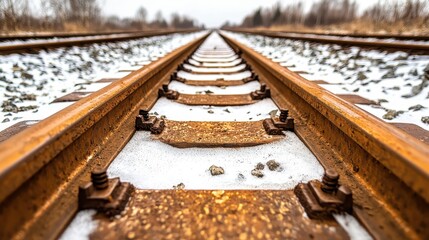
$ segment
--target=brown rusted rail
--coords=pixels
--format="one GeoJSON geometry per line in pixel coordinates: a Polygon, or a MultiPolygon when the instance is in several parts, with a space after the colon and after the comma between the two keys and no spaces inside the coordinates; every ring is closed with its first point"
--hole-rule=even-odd
{"type": "Polygon", "coordinates": [[[175,33],[185,33],[194,32],[198,29],[186,29],[184,30],[168,30],[152,31],[136,33],[129,33],[114,35],[94,35],[79,39],[80,38],[66,39],[68,38],[51,41],[47,40],[47,41],[30,42],[32,41],[22,43],[0,46],[0,54],[5,54],[21,52],[32,51],[31,52],[42,49],[54,48],[70,46],[86,45],[86,44],[107,42],[122,41],[147,37],[163,35],[175,33]]]}
{"type": "Polygon", "coordinates": [[[335,44],[349,46],[360,46],[374,48],[382,48],[396,50],[400,50],[409,51],[407,50],[429,52],[429,44],[423,43],[414,43],[399,41],[392,41],[378,40],[358,38],[353,39],[349,38],[343,38],[340,36],[333,36],[323,35],[313,36],[306,34],[290,33],[284,32],[263,30],[247,29],[233,28],[235,29],[225,29],[227,30],[235,32],[253,34],[261,35],[270,37],[285,38],[289,39],[315,42],[322,43],[335,44]]]}
{"type": "Polygon", "coordinates": [[[99,32],[63,32],[47,33],[43,33],[21,34],[0,34],[0,41],[20,40],[37,39],[63,38],[72,37],[98,36],[103,35],[121,34],[134,33],[144,33],[155,32],[153,31],[139,31],[135,30],[133,31],[121,31],[99,32]]]}
{"type": "Polygon", "coordinates": [[[427,217],[429,213],[429,192],[426,187],[429,182],[429,146],[417,140],[402,131],[383,122],[293,72],[275,63],[248,47],[226,36],[222,35],[227,42],[237,51],[242,52],[242,56],[271,90],[271,96],[279,107],[289,109],[295,120],[295,132],[307,145],[326,168],[335,167],[346,180],[356,194],[354,198],[357,206],[354,213],[363,224],[376,236],[383,238],[418,238],[417,236],[429,236],[429,231],[426,226],[428,222],[427,217]],[[383,230],[380,236],[380,230],[377,226],[382,226],[383,230]]]}
{"type": "Polygon", "coordinates": [[[84,182],[90,170],[96,166],[107,166],[133,134],[135,117],[142,104],[150,105],[154,103],[158,97],[158,92],[163,80],[168,79],[177,66],[185,60],[207,36],[207,34],[174,51],[158,61],[154,62],[80,101],[54,115],[23,131],[0,144],[0,217],[2,224],[0,231],[1,238],[8,239],[14,238],[23,239],[51,239],[57,237],[76,212],[78,207],[77,194],[78,187],[84,182]]]}
{"type": "MultiPolygon", "coordinates": [[[[389,39],[405,40],[424,41],[429,41],[429,35],[420,35],[406,34],[402,35],[398,34],[394,34],[386,33],[387,34],[379,33],[354,33],[350,32],[346,33],[347,32],[343,33],[328,31],[299,31],[281,30],[259,29],[262,31],[278,32],[298,34],[308,34],[312,35],[331,36],[345,37],[366,38],[389,39]]],[[[233,30],[233,28],[228,28],[228,30],[233,30]]]]}
{"type": "MultiPolygon", "coordinates": [[[[179,80],[177,70],[183,69],[183,63],[190,63],[186,61],[208,35],[207,34],[135,72],[8,139],[0,144],[0,217],[3,221],[0,236],[6,239],[50,239],[58,236],[78,210],[78,187],[87,183],[92,170],[108,166],[133,135],[135,130],[149,130],[155,134],[154,138],[178,147],[226,147],[249,146],[274,141],[282,136],[270,135],[270,131],[275,134],[275,127],[271,128],[269,119],[252,122],[181,122],[149,116],[149,111],[161,95],[178,102],[186,100],[188,104],[233,105],[238,99],[245,100],[241,105],[249,104],[269,96],[281,110],[280,123],[286,130],[293,130],[314,154],[325,169],[335,169],[341,176],[341,184],[348,185],[353,193],[352,213],[375,239],[415,239],[428,237],[429,192],[424,188],[429,182],[429,146],[402,131],[387,124],[274,62],[226,35],[221,35],[247,65],[245,69],[252,71],[246,79],[238,80],[215,79],[208,84],[203,81],[182,79],[191,85],[237,85],[259,80],[262,88],[249,94],[235,95],[210,95],[183,94],[169,89],[167,84],[171,79],[179,80]],[[178,136],[177,129],[192,131],[190,135],[178,136]],[[290,119],[283,109],[289,109],[290,119]]],[[[267,238],[321,238],[344,239],[348,235],[331,217],[326,221],[304,218],[299,184],[294,190],[198,191],[149,190],[135,189],[125,213],[112,219],[100,216],[100,228],[90,236],[96,239],[115,238],[163,238],[171,235],[177,238],[207,238],[220,235],[232,239],[253,234],[267,238]],[[136,232],[128,236],[128,227],[132,227],[136,232]]],[[[130,194],[128,188],[122,195],[130,194]]],[[[100,177],[104,172],[96,172],[100,177]]]]}

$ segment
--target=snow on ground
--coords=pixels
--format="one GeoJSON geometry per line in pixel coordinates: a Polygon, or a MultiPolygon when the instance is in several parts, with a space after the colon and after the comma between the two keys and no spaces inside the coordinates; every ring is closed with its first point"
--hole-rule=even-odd
{"type": "Polygon", "coordinates": [[[149,113],[158,117],[163,116],[170,120],[181,121],[259,121],[270,117],[270,112],[278,109],[274,102],[270,99],[265,99],[250,105],[240,106],[227,106],[223,107],[219,106],[206,106],[202,105],[194,106],[185,105],[165,98],[160,98],[149,113]]]}
{"type": "Polygon", "coordinates": [[[89,239],[89,235],[97,228],[98,222],[98,221],[93,219],[93,217],[96,213],[96,210],[82,210],[77,213],[75,217],[59,238],[61,240],[68,240],[89,239]]]}
{"type": "Polygon", "coordinates": [[[131,35],[127,33],[124,33],[120,34],[111,34],[95,36],[89,36],[69,37],[63,37],[43,38],[45,39],[35,37],[33,38],[22,40],[8,40],[0,41],[0,46],[18,45],[21,44],[47,42],[55,42],[67,40],[81,40],[98,38],[113,37],[124,37],[129,35],[131,35]]]}
{"type": "Polygon", "coordinates": [[[122,181],[126,181],[141,189],[171,189],[176,185],[183,183],[186,189],[291,189],[300,182],[306,182],[313,179],[320,179],[324,172],[323,168],[311,152],[299,139],[293,132],[286,132],[286,138],[276,142],[252,147],[236,148],[176,148],[156,140],[152,140],[150,132],[141,131],[137,132],[108,168],[109,177],[120,177],[122,181]],[[263,171],[265,176],[261,178],[251,175],[251,172],[259,162],[264,164],[271,159],[281,164],[281,170],[271,172],[266,165],[263,171]],[[209,169],[212,165],[221,166],[226,173],[216,176],[212,176],[209,169]]]}
{"type": "Polygon", "coordinates": [[[116,72],[120,69],[132,70],[149,63],[200,36],[202,32],[189,34],[173,34],[162,36],[151,37],[134,40],[109,43],[100,43],[83,46],[65,47],[47,51],[43,50],[35,54],[13,54],[0,56],[0,100],[1,104],[0,129],[22,120],[30,113],[36,113],[39,107],[48,104],[57,98],[74,91],[86,91],[97,90],[103,85],[89,86],[93,82],[103,77],[112,78],[127,76],[131,72],[116,72]]]}
{"type": "Polygon", "coordinates": [[[345,213],[343,214],[333,214],[333,215],[336,220],[346,231],[348,233],[351,240],[369,240],[373,239],[363,226],[360,224],[358,220],[351,215],[345,213]]]}
{"type": "Polygon", "coordinates": [[[227,32],[228,35],[253,48],[265,56],[293,71],[304,71],[310,74],[303,74],[304,77],[310,80],[323,80],[331,84],[321,86],[335,93],[346,93],[359,95],[368,99],[378,102],[381,106],[364,106],[365,110],[388,122],[405,122],[413,123],[429,130],[429,55],[415,55],[400,51],[390,52],[378,50],[362,49],[358,47],[343,48],[337,45],[312,43],[294,40],[233,33],[227,32]],[[424,75],[426,67],[428,73],[426,79],[424,75]]]}

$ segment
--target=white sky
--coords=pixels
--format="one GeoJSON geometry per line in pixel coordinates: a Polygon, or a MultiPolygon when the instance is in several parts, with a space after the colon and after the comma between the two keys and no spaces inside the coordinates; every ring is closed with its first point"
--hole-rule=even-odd
{"type": "MultiPolygon", "coordinates": [[[[149,15],[149,19],[152,19],[156,12],[161,10],[165,18],[169,20],[172,13],[176,12],[180,14],[185,14],[195,19],[200,23],[204,24],[208,27],[218,27],[228,20],[233,23],[241,23],[244,16],[261,6],[264,7],[273,6],[276,2],[280,2],[284,5],[298,1],[294,0],[212,0],[101,0],[104,13],[110,15],[116,15],[122,17],[131,17],[135,15],[136,10],[140,5],[147,9],[149,15]]],[[[361,10],[377,2],[379,0],[369,0],[361,1],[357,0],[361,10]]],[[[305,0],[305,5],[308,9],[315,0],[305,0]]]]}

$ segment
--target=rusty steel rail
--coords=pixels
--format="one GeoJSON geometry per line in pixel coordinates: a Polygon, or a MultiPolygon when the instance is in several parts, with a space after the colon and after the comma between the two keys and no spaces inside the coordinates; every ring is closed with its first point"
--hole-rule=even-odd
{"type": "Polygon", "coordinates": [[[151,31],[136,33],[130,33],[114,35],[94,35],[80,39],[79,38],[67,39],[68,38],[52,41],[45,41],[31,42],[31,41],[22,43],[0,46],[0,54],[5,54],[25,52],[33,52],[42,49],[56,48],[60,47],[75,46],[90,44],[95,43],[110,42],[130,40],[139,38],[157,36],[176,33],[188,33],[198,31],[197,29],[186,29],[184,30],[169,30],[151,31]]]}
{"type": "MultiPolygon", "coordinates": [[[[349,37],[362,38],[366,38],[389,39],[406,40],[423,41],[429,41],[429,35],[418,35],[406,34],[402,35],[398,34],[393,34],[371,33],[354,33],[350,32],[346,33],[333,32],[329,31],[319,31],[321,32],[315,31],[300,31],[280,30],[260,29],[258,30],[264,31],[277,32],[297,34],[306,34],[326,36],[349,37]]],[[[233,31],[234,28],[225,28],[233,31]]]]}
{"type": "Polygon", "coordinates": [[[135,131],[134,125],[135,117],[141,107],[153,105],[158,97],[158,90],[164,81],[169,79],[171,74],[204,40],[209,35],[207,34],[179,48],[160,59],[96,92],[48,118],[8,139],[0,144],[0,217],[2,224],[0,235],[2,239],[29,239],[51,239],[57,237],[72,218],[78,209],[78,186],[88,180],[89,170],[97,166],[105,167],[110,163],[128,141],[135,131]]]}
{"type": "Polygon", "coordinates": [[[354,214],[371,233],[375,237],[385,239],[400,238],[418,238],[429,235],[427,215],[429,214],[429,192],[426,187],[429,182],[429,147],[406,133],[389,125],[295,73],[266,58],[252,49],[225,35],[221,34],[224,39],[237,51],[242,53],[242,57],[259,76],[261,82],[265,82],[270,89],[272,98],[280,108],[289,109],[295,120],[295,132],[316,156],[325,168],[332,167],[339,171],[354,192],[354,200],[358,207],[354,207],[354,214]]]}
{"type": "Polygon", "coordinates": [[[153,31],[139,31],[136,30],[132,31],[121,31],[99,32],[64,32],[44,33],[22,34],[0,34],[0,41],[20,40],[37,39],[61,38],[75,37],[96,36],[106,35],[119,34],[140,33],[144,33],[155,32],[153,31]]]}
{"type": "Polygon", "coordinates": [[[295,40],[309,41],[314,42],[322,43],[343,45],[348,46],[358,46],[374,48],[380,48],[393,50],[416,51],[429,52],[429,44],[419,43],[413,43],[401,41],[391,41],[366,39],[360,38],[352,39],[350,38],[346,39],[340,36],[335,37],[335,36],[322,35],[314,36],[310,36],[306,34],[292,33],[275,31],[263,30],[247,29],[233,28],[229,28],[224,30],[226,30],[234,32],[260,35],[269,37],[284,38],[295,40]]]}

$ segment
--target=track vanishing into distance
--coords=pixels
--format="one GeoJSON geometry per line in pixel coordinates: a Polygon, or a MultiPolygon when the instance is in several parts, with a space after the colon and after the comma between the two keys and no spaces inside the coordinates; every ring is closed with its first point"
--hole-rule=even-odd
{"type": "MultiPolygon", "coordinates": [[[[48,35],[40,37],[33,37],[36,39],[32,39],[19,43],[0,45],[0,55],[4,54],[17,53],[34,52],[41,49],[49,49],[61,47],[74,46],[96,43],[120,41],[163,35],[174,33],[184,33],[195,32],[197,29],[187,29],[183,30],[162,30],[138,32],[131,32],[107,34],[108,33],[92,34],[73,34],[56,36],[52,35],[48,35]],[[45,39],[48,38],[53,38],[55,37],[63,37],[59,39],[45,39]]],[[[0,39],[29,39],[22,36],[9,37],[11,38],[0,37],[0,39]]]]}
{"type": "Polygon", "coordinates": [[[429,51],[429,44],[419,41],[428,41],[429,37],[421,36],[407,36],[385,35],[368,35],[348,34],[350,35],[342,34],[318,34],[312,33],[310,34],[302,33],[284,32],[265,30],[243,29],[232,29],[226,29],[236,32],[261,35],[270,37],[285,38],[295,40],[299,40],[322,43],[343,45],[348,46],[355,46],[384,49],[420,52],[427,55],[429,51]],[[389,40],[385,38],[390,38],[389,40]]]}
{"type": "Polygon", "coordinates": [[[65,98],[76,103],[37,123],[4,130],[10,137],[0,143],[0,235],[2,239],[68,239],[78,232],[87,232],[91,239],[358,239],[366,238],[385,239],[428,239],[429,190],[429,147],[425,142],[394,126],[386,123],[352,104],[366,100],[350,96],[337,96],[231,38],[226,31],[205,34],[152,63],[119,79],[103,79],[113,83],[100,90],[85,96],[75,93],[65,98]]]}

